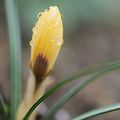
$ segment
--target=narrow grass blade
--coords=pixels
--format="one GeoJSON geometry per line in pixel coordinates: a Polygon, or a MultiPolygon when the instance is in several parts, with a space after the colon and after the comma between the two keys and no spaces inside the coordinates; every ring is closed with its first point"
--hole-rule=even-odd
{"type": "Polygon", "coordinates": [[[0,93],[0,104],[1,108],[0,109],[4,114],[7,118],[8,115],[8,108],[3,99],[2,95],[0,93]]]}
{"type": "Polygon", "coordinates": [[[96,72],[109,66],[111,66],[115,64],[120,64],[120,61],[118,60],[114,60],[116,61],[109,61],[94,65],[91,65],[87,67],[82,69],[76,73],[70,76],[69,78],[62,81],[57,84],[51,88],[37,101],[29,110],[26,114],[23,120],[28,120],[29,117],[33,110],[43,101],[49,96],[62,87],[66,84],[72,81],[73,80],[74,80],[81,77],[85,75],[91,74],[96,72]]]}
{"type": "Polygon", "coordinates": [[[15,0],[5,0],[6,12],[7,20],[8,24],[9,40],[10,53],[11,65],[11,111],[10,109],[11,113],[11,120],[15,120],[15,116],[17,109],[20,99],[21,93],[21,46],[20,29],[18,15],[18,11],[17,6],[15,2],[18,2],[15,0]]]}
{"type": "Polygon", "coordinates": [[[59,99],[59,100],[48,113],[43,120],[49,120],[47,119],[51,120],[54,114],[68,101],[81,90],[89,84],[95,80],[99,77],[109,72],[113,72],[111,71],[116,70],[119,68],[120,70],[120,64],[116,64],[114,65],[113,65],[102,70],[95,73],[93,76],[86,80],[84,80],[79,83],[70,90],[59,99]]]}
{"type": "Polygon", "coordinates": [[[83,114],[71,120],[88,120],[86,119],[90,118],[103,114],[115,111],[120,110],[120,103],[114,103],[116,104],[109,105],[96,109],[93,110],[89,112],[83,114]]]}

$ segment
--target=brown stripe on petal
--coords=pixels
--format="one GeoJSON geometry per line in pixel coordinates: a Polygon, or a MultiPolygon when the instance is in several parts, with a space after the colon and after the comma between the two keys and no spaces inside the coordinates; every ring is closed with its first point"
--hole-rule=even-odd
{"type": "Polygon", "coordinates": [[[33,68],[33,72],[35,76],[36,84],[36,90],[46,75],[48,64],[48,60],[41,54],[40,54],[36,57],[33,68]]]}

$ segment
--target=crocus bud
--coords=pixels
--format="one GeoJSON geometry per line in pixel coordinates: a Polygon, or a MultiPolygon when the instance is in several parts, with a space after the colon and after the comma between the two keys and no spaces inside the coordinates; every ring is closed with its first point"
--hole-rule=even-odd
{"type": "MultiPolygon", "coordinates": [[[[51,79],[48,77],[46,77],[53,67],[54,64],[59,53],[61,47],[63,43],[63,27],[62,22],[61,15],[57,7],[55,6],[53,6],[43,12],[39,13],[38,18],[38,20],[33,29],[33,33],[31,43],[30,41],[31,49],[30,68],[30,73],[29,78],[27,82],[26,92],[25,93],[24,98],[19,106],[17,113],[16,119],[18,120],[22,120],[30,108],[44,93],[48,85],[51,84],[51,79]]],[[[37,112],[37,108],[32,114],[29,119],[30,120],[34,120],[37,112]]]]}
{"type": "Polygon", "coordinates": [[[35,74],[36,79],[40,79],[38,81],[42,80],[51,70],[52,69],[58,55],[61,47],[63,43],[63,27],[62,22],[61,15],[57,7],[55,6],[51,6],[53,7],[50,7],[43,12],[40,12],[38,15],[38,20],[33,29],[33,33],[31,43],[30,41],[31,49],[31,58],[30,62],[31,68],[32,69],[34,74],[35,74]]]}

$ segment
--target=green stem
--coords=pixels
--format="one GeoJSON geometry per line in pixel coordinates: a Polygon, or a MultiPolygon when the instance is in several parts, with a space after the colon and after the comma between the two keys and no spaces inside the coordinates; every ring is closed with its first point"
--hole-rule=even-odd
{"type": "Polygon", "coordinates": [[[103,114],[111,112],[118,110],[120,110],[120,103],[116,103],[114,104],[105,106],[91,111],[83,114],[71,120],[86,120],[93,117],[103,114]]]}
{"type": "Polygon", "coordinates": [[[8,24],[9,40],[10,53],[11,67],[11,111],[10,109],[11,113],[11,120],[15,120],[15,117],[18,105],[20,101],[21,93],[21,46],[20,29],[18,15],[18,11],[17,6],[15,2],[17,1],[13,0],[5,0],[6,12],[7,20],[8,24]]]}

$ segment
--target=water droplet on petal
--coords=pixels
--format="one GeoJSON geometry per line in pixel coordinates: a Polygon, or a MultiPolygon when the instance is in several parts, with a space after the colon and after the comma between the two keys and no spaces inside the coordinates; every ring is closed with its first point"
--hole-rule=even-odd
{"type": "Polygon", "coordinates": [[[55,12],[51,12],[51,17],[56,18],[56,12],[54,11],[55,12]]]}
{"type": "Polygon", "coordinates": [[[57,21],[54,23],[58,26],[59,25],[59,21],[57,21]]]}
{"type": "Polygon", "coordinates": [[[57,45],[60,46],[62,43],[62,39],[58,39],[57,41],[57,45]]]}
{"type": "Polygon", "coordinates": [[[39,12],[37,16],[38,20],[39,18],[43,13],[44,12],[39,12]]]}
{"type": "Polygon", "coordinates": [[[34,26],[32,30],[33,32],[34,33],[36,34],[37,32],[37,30],[34,26]]]}
{"type": "Polygon", "coordinates": [[[50,6],[47,10],[48,12],[50,10],[50,6]]]}
{"type": "Polygon", "coordinates": [[[33,45],[33,41],[31,39],[30,44],[31,48],[33,45]]]}

